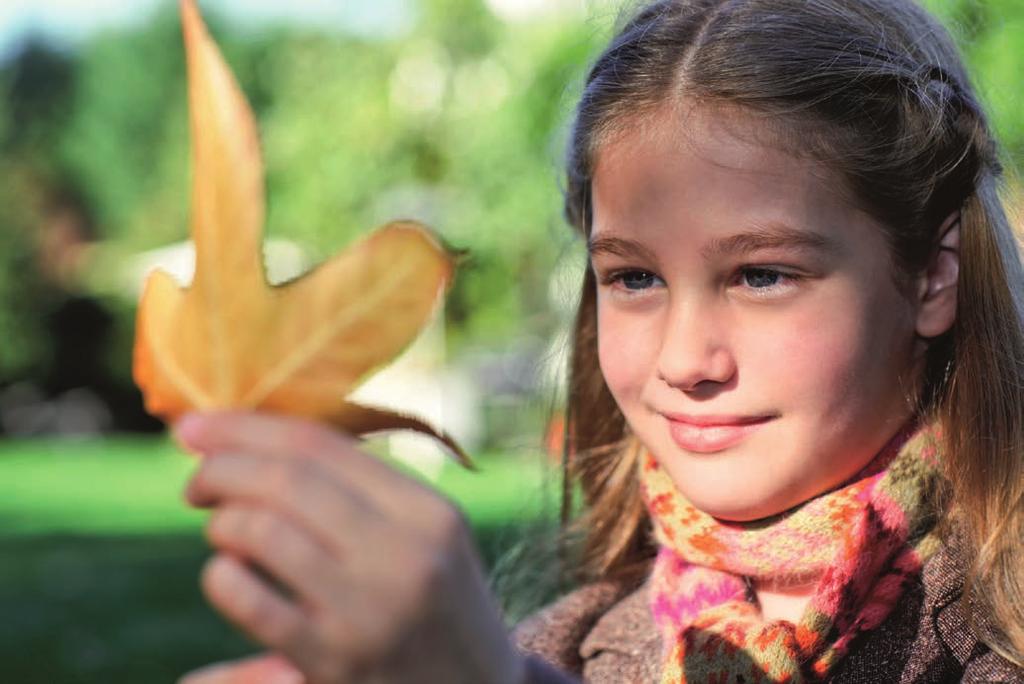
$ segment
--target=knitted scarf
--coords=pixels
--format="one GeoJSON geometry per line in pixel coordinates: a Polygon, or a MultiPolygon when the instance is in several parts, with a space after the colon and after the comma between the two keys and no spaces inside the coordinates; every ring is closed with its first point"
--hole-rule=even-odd
{"type": "Polygon", "coordinates": [[[863,470],[840,487],[774,517],[745,524],[720,521],[690,505],[649,451],[639,461],[642,495],[653,522],[659,550],[650,579],[652,616],[662,634],[663,652],[662,684],[685,682],[733,683],[821,681],[831,672],[858,634],[877,627],[890,613],[909,579],[918,575],[923,564],[939,546],[934,522],[940,436],[937,426],[919,427],[912,423],[904,427],[863,470]],[[749,580],[820,576],[812,597],[798,624],[783,620],[762,620],[749,580]]]}

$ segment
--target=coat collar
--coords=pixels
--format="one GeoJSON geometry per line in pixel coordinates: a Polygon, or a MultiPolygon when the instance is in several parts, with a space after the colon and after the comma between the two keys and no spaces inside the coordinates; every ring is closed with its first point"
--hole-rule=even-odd
{"type": "Polygon", "coordinates": [[[579,653],[585,663],[602,652],[614,653],[622,657],[641,660],[656,672],[661,668],[661,637],[653,621],[649,606],[649,587],[646,582],[638,589],[624,597],[603,614],[580,644],[579,653]]]}

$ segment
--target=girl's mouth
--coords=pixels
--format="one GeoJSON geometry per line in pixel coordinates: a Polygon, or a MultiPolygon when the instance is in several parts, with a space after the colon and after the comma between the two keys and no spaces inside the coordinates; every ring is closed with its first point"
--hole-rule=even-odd
{"type": "Polygon", "coordinates": [[[669,431],[676,444],[683,450],[698,453],[713,453],[721,451],[737,444],[777,416],[771,415],[749,416],[727,415],[711,415],[663,414],[668,422],[669,431]]]}

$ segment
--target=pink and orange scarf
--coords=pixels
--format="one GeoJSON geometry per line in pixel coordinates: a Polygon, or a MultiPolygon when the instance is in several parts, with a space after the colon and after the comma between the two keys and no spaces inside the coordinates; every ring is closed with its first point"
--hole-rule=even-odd
{"type": "Polygon", "coordinates": [[[908,583],[940,545],[934,526],[940,436],[937,426],[904,427],[859,474],[842,486],[771,519],[748,523],[726,523],[696,509],[682,496],[668,475],[648,452],[640,460],[642,494],[654,524],[654,533],[660,547],[650,578],[652,616],[662,634],[663,652],[662,684],[685,682],[797,682],[822,680],[831,672],[858,634],[875,628],[887,617],[908,583]],[[814,575],[821,578],[799,623],[763,620],[748,581],[814,575]]]}

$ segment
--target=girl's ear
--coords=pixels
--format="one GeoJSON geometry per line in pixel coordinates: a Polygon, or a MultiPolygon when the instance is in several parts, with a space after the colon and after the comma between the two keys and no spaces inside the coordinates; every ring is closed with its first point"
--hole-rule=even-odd
{"type": "Polygon", "coordinates": [[[939,229],[940,243],[918,285],[918,307],[916,325],[916,333],[922,337],[931,338],[943,334],[951,328],[956,317],[957,309],[957,297],[960,255],[960,211],[950,214],[939,229]]]}

